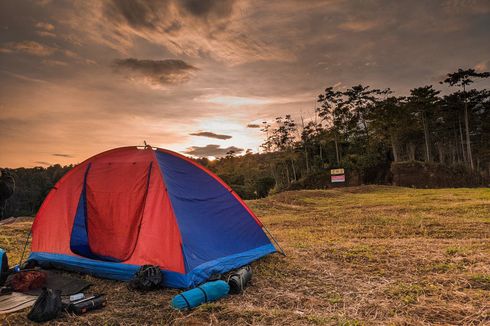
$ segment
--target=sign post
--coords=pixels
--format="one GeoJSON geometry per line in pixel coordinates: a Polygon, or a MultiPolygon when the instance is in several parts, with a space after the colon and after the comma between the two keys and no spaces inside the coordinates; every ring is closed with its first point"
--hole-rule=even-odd
{"type": "Polygon", "coordinates": [[[344,183],[345,181],[345,172],[343,168],[339,168],[335,169],[331,169],[330,173],[331,175],[331,182],[334,183],[344,183]]]}

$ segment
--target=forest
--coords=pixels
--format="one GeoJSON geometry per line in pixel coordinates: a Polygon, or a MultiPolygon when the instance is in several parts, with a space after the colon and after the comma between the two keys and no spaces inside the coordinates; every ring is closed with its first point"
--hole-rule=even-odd
{"type": "MultiPolygon", "coordinates": [[[[439,85],[429,85],[412,88],[408,96],[398,96],[389,89],[378,89],[365,85],[357,85],[341,90],[329,85],[318,97],[314,117],[294,119],[292,114],[278,117],[273,121],[264,121],[261,126],[264,137],[261,153],[246,152],[243,156],[230,151],[225,157],[212,160],[205,158],[195,158],[198,162],[217,174],[245,199],[262,198],[271,193],[295,189],[328,187],[329,172],[333,168],[344,168],[347,174],[357,178],[356,184],[391,184],[393,167],[408,162],[418,162],[417,169],[426,166],[444,167],[446,172],[455,174],[459,178],[475,177],[478,185],[487,185],[490,174],[490,90],[476,87],[477,82],[490,77],[490,72],[478,72],[473,69],[460,69],[455,72],[449,73],[439,85]]],[[[15,194],[7,202],[5,216],[34,215],[42,200],[60,177],[73,167],[56,165],[46,168],[39,167],[33,168],[5,169],[14,177],[16,184],[15,194]]],[[[409,173],[417,174],[416,169],[409,173]]]]}
{"type": "Polygon", "coordinates": [[[447,75],[438,87],[431,85],[412,88],[408,96],[397,96],[389,89],[375,89],[365,85],[356,85],[344,90],[328,87],[318,96],[315,118],[307,122],[302,118],[298,121],[293,120],[292,115],[277,118],[272,122],[263,122],[261,129],[264,133],[263,154],[247,153],[243,156],[235,157],[234,152],[216,161],[199,160],[217,173],[245,198],[262,197],[272,191],[318,187],[318,179],[327,179],[330,168],[343,168],[358,176],[358,184],[390,184],[392,167],[407,162],[419,162],[418,168],[426,166],[444,167],[447,174],[454,174],[460,178],[475,177],[480,186],[487,182],[490,171],[490,90],[474,88],[476,82],[490,77],[489,72],[478,72],[473,69],[461,69],[447,75]],[[441,95],[439,88],[448,88],[447,95],[441,95]]]}

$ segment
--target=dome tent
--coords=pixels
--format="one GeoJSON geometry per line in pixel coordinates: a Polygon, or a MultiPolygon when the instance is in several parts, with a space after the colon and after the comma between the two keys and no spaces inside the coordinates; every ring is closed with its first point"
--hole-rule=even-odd
{"type": "Polygon", "coordinates": [[[164,286],[182,288],[193,287],[205,281],[213,274],[227,272],[277,251],[262,229],[263,225],[237,194],[216,175],[183,155],[167,150],[146,146],[145,148],[131,147],[117,148],[97,155],[76,166],[59,181],[47,196],[37,214],[32,227],[32,245],[30,259],[59,268],[83,272],[110,279],[129,280],[142,264],[158,265],[164,275],[164,286]]]}

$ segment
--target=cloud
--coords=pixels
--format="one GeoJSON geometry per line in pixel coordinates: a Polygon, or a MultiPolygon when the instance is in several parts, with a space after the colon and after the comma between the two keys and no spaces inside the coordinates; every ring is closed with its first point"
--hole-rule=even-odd
{"type": "Polygon", "coordinates": [[[38,35],[42,37],[56,37],[56,34],[54,33],[55,27],[53,24],[45,22],[40,21],[35,24],[35,27],[38,29],[34,32],[38,35]]]}
{"type": "Polygon", "coordinates": [[[490,60],[486,61],[484,61],[480,62],[474,66],[474,69],[478,72],[483,72],[488,71],[489,67],[490,60]]]}
{"type": "Polygon", "coordinates": [[[242,153],[245,149],[233,146],[222,148],[218,145],[214,144],[210,144],[205,146],[199,147],[201,146],[193,146],[187,149],[184,153],[190,155],[198,157],[207,157],[211,156],[216,157],[221,157],[225,156],[228,152],[232,151],[236,154],[242,153]]]}
{"type": "Polygon", "coordinates": [[[21,41],[19,42],[11,42],[5,43],[3,47],[0,47],[0,52],[8,53],[17,52],[25,53],[38,56],[48,56],[52,54],[57,51],[57,49],[34,41],[21,41]]]}
{"type": "Polygon", "coordinates": [[[42,30],[43,31],[36,31],[36,34],[43,37],[56,37],[56,34],[54,33],[42,30]]]}
{"type": "Polygon", "coordinates": [[[78,59],[80,58],[79,54],[75,52],[70,50],[65,49],[61,51],[65,56],[72,58],[78,59]]]}
{"type": "MultiPolygon", "coordinates": [[[[22,41],[20,42],[9,42],[4,44],[4,46],[0,47],[0,53],[24,53],[41,57],[47,57],[57,55],[61,55],[76,61],[81,62],[87,64],[91,64],[95,62],[93,61],[82,57],[77,53],[71,50],[54,47],[49,46],[35,41],[22,41]]],[[[43,63],[51,66],[56,65],[60,66],[69,64],[63,61],[57,60],[46,59],[42,61],[43,63]]]]}
{"type": "Polygon", "coordinates": [[[223,0],[219,1],[211,0],[181,0],[177,1],[173,0],[113,0],[107,2],[104,9],[106,17],[114,19],[120,22],[125,21],[131,26],[140,29],[151,29],[158,30],[163,26],[170,27],[179,22],[178,18],[183,19],[190,15],[192,19],[198,19],[209,24],[208,19],[212,19],[221,20],[229,18],[232,14],[235,0],[223,0]]]}
{"type": "Polygon", "coordinates": [[[110,1],[84,1],[76,4],[78,16],[70,17],[69,24],[74,29],[83,29],[84,36],[96,42],[110,47],[116,50],[121,54],[128,55],[137,42],[143,39],[153,44],[161,46],[174,55],[183,55],[191,57],[211,57],[219,61],[234,64],[266,60],[292,60],[294,56],[287,46],[282,47],[272,43],[268,33],[257,32],[244,18],[250,5],[249,1],[223,0],[219,1],[209,0],[114,0],[110,1]]]}
{"type": "Polygon", "coordinates": [[[51,32],[52,31],[55,29],[55,26],[52,24],[45,22],[37,22],[35,26],[36,28],[51,32]]]}
{"type": "Polygon", "coordinates": [[[34,161],[33,163],[40,165],[47,166],[51,166],[52,164],[48,162],[42,161],[34,161]]]}
{"type": "Polygon", "coordinates": [[[233,138],[231,137],[233,136],[221,134],[212,133],[214,132],[201,131],[201,132],[190,133],[190,135],[194,136],[198,136],[211,138],[224,140],[233,138]]]}
{"type": "Polygon", "coordinates": [[[194,16],[203,19],[222,18],[226,18],[230,17],[233,11],[235,0],[223,0],[219,1],[211,0],[184,0],[180,2],[181,7],[194,16]]]}
{"type": "Polygon", "coordinates": [[[46,6],[50,4],[51,2],[52,4],[52,0],[38,0],[34,1],[39,5],[42,6],[46,6]]]}
{"type": "Polygon", "coordinates": [[[58,60],[54,60],[46,59],[48,60],[43,60],[42,63],[51,66],[68,66],[68,63],[64,61],[58,60]]]}
{"type": "Polygon", "coordinates": [[[270,99],[260,98],[245,97],[235,96],[207,96],[197,99],[205,102],[233,106],[256,105],[261,105],[268,104],[272,102],[270,99]]]}
{"type": "Polygon", "coordinates": [[[55,153],[53,154],[52,155],[52,156],[61,157],[72,158],[73,156],[69,154],[55,153]]]}
{"type": "Polygon", "coordinates": [[[113,0],[107,2],[104,9],[104,13],[107,18],[115,20],[119,22],[125,22],[129,25],[135,28],[149,28],[153,29],[156,28],[158,21],[158,10],[169,10],[169,1],[163,1],[157,0],[153,1],[137,0],[113,0]]]}
{"type": "Polygon", "coordinates": [[[9,75],[15,78],[20,80],[29,82],[34,83],[45,84],[49,84],[49,82],[45,80],[41,79],[34,78],[19,74],[14,73],[4,70],[0,70],[0,72],[5,73],[3,74],[9,75]]]}
{"type": "Polygon", "coordinates": [[[262,127],[258,124],[247,124],[248,125],[245,127],[250,128],[256,129],[262,127]]]}
{"type": "Polygon", "coordinates": [[[373,20],[371,21],[365,21],[359,20],[361,21],[350,21],[344,22],[338,25],[339,28],[343,30],[355,32],[361,32],[365,31],[370,30],[378,26],[378,22],[373,20]]]}
{"type": "Polygon", "coordinates": [[[120,73],[132,80],[137,80],[142,82],[151,86],[164,86],[184,83],[190,80],[197,68],[181,60],[165,59],[167,60],[143,60],[132,58],[115,60],[114,65],[116,72],[120,73]]]}

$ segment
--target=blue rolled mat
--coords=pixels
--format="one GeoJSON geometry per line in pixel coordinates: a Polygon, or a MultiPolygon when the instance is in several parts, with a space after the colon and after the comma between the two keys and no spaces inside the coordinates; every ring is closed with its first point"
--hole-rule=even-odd
{"type": "Polygon", "coordinates": [[[226,282],[221,280],[216,281],[208,282],[201,285],[193,289],[180,293],[173,297],[171,304],[173,308],[181,310],[182,309],[191,309],[196,307],[204,303],[217,300],[228,295],[229,291],[229,286],[226,282]]]}

